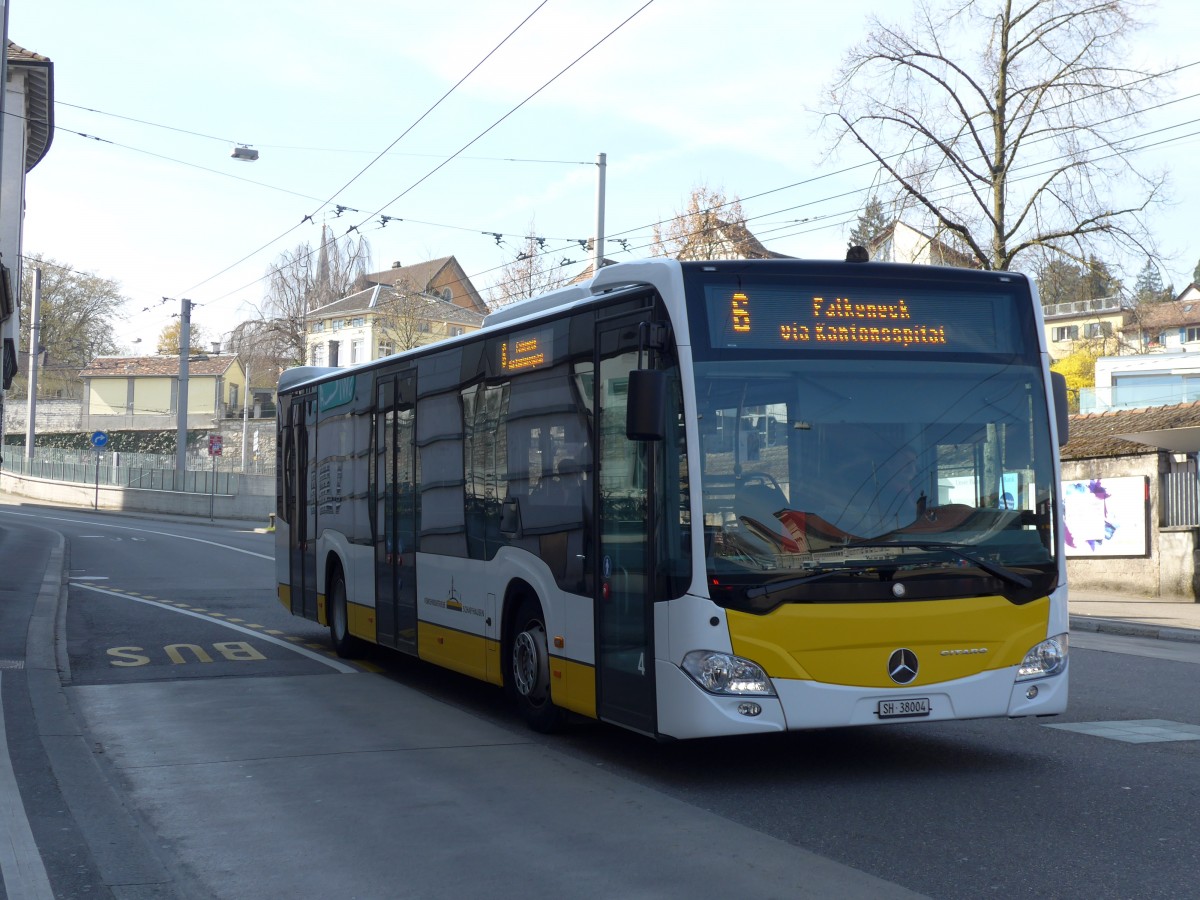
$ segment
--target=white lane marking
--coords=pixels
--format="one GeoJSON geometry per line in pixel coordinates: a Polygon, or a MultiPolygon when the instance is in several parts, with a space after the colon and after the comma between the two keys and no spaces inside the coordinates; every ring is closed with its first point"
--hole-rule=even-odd
{"type": "Polygon", "coordinates": [[[75,576],[70,576],[70,580],[75,581],[98,581],[109,580],[109,576],[92,576],[79,575],[75,576]]]}
{"type": "MultiPolygon", "coordinates": [[[[107,523],[100,523],[89,520],[79,520],[62,517],[37,515],[0,510],[5,515],[19,516],[44,520],[66,522],[73,524],[94,527],[111,528],[144,533],[152,535],[196,542],[268,560],[274,560],[274,554],[263,554],[224,544],[213,541],[151,529],[107,523]]],[[[96,538],[101,535],[81,535],[80,537],[96,538]]]]}
{"type": "Polygon", "coordinates": [[[243,627],[232,623],[227,620],[215,619],[210,616],[187,609],[181,609],[171,604],[107,590],[86,584],[76,583],[72,578],[70,582],[74,587],[122,599],[143,603],[161,609],[171,611],[222,626],[293,651],[330,667],[343,674],[360,674],[360,670],[283,640],[270,636],[262,631],[243,627]]]}
{"type": "Polygon", "coordinates": [[[43,861],[37,848],[13,770],[9,753],[3,710],[0,708],[0,833],[4,836],[0,843],[0,871],[6,896],[14,900],[54,900],[54,896],[43,861]]]}

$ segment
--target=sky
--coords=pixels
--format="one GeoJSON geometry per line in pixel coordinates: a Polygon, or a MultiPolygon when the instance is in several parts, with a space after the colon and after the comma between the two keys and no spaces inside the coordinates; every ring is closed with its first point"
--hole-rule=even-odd
{"type": "MultiPolygon", "coordinates": [[[[338,236],[357,233],[369,242],[374,271],[454,255],[484,296],[531,231],[546,240],[547,260],[574,275],[591,260],[578,243],[596,232],[597,154],[605,153],[605,256],[618,261],[648,256],[653,225],[678,213],[698,185],[741,198],[748,226],[770,250],[810,258],[838,258],[878,173],[861,150],[831,155],[817,110],[843,55],[865,35],[870,16],[906,24],[912,0],[852,0],[838,5],[777,0],[522,0],[500,4],[490,0],[368,0],[338,5],[312,0],[176,3],[159,0],[10,0],[9,39],[54,61],[55,133],[48,155],[28,176],[24,251],[116,281],[128,300],[114,326],[125,352],[151,352],[185,297],[194,303],[192,322],[214,341],[262,307],[269,267],[283,252],[320,244],[322,225],[338,236]],[[254,163],[231,158],[237,144],[260,152],[254,163]]],[[[1147,114],[1139,129],[1169,129],[1142,141],[1138,167],[1169,173],[1172,205],[1155,212],[1152,225],[1165,256],[1164,283],[1185,287],[1200,257],[1195,211],[1200,203],[1200,98],[1200,64],[1163,81],[1173,103],[1147,114]]],[[[1192,0],[1166,0],[1145,8],[1131,60],[1157,71],[1200,60],[1191,38],[1192,0]]],[[[1126,260],[1117,267],[1131,285],[1143,260],[1126,260]]]]}

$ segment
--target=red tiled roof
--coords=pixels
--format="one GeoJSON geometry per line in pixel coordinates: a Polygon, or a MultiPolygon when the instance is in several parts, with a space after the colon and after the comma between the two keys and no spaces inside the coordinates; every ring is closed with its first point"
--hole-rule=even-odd
{"type": "Polygon", "coordinates": [[[1117,435],[1158,431],[1167,429],[1200,426],[1200,402],[1136,409],[1117,410],[1070,416],[1070,441],[1061,451],[1062,460],[1088,459],[1139,455],[1158,452],[1154,447],[1121,438],[1117,435]]]}
{"type": "MultiPolygon", "coordinates": [[[[166,376],[179,376],[179,356],[150,356],[146,357],[96,357],[80,374],[81,378],[97,377],[166,376]]],[[[225,374],[237,360],[235,356],[215,356],[202,359],[189,359],[189,376],[216,376],[225,374]]]]}

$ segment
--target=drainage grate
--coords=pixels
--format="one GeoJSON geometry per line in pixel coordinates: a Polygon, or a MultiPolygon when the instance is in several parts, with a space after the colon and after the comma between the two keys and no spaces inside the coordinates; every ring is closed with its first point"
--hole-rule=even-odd
{"type": "Polygon", "coordinates": [[[1145,720],[1104,721],[1067,724],[1046,724],[1045,727],[1084,734],[1131,743],[1145,743],[1200,740],[1200,726],[1166,720],[1145,720]]]}

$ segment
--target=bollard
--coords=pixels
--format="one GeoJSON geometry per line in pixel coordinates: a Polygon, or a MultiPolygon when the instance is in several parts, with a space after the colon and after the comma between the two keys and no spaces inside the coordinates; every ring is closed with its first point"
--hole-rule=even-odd
{"type": "Polygon", "coordinates": [[[267,529],[266,529],[268,533],[275,533],[275,523],[276,513],[272,512],[269,515],[269,523],[267,529]]]}

